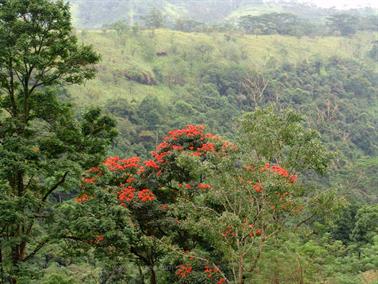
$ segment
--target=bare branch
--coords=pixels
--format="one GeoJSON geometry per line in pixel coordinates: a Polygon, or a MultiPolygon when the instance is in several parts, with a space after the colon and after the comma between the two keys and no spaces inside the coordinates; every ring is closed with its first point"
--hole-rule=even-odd
{"type": "Polygon", "coordinates": [[[66,172],[56,184],[45,194],[42,200],[44,202],[45,202],[50,194],[61,185],[64,183],[67,176],[69,172],[66,172]]]}

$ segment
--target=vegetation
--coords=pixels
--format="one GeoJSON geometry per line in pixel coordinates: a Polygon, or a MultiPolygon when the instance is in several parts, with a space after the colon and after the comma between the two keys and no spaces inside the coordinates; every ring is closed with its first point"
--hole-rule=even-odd
{"type": "Polygon", "coordinates": [[[254,14],[239,13],[244,8],[264,5],[250,1],[230,1],[216,10],[217,1],[161,1],[160,6],[150,6],[148,1],[100,2],[108,13],[106,17],[88,1],[73,1],[74,13],[83,17],[74,21],[91,27],[98,17],[106,26],[96,30],[73,30],[69,5],[61,1],[39,0],[0,0],[0,283],[245,283],[376,283],[378,279],[378,241],[377,172],[378,78],[376,57],[377,41],[376,16],[368,11],[342,14],[301,5],[281,4],[254,14]],[[214,21],[205,21],[199,12],[197,17],[188,17],[206,6],[214,17],[214,21]],[[124,10],[128,18],[118,19],[124,10]]]}

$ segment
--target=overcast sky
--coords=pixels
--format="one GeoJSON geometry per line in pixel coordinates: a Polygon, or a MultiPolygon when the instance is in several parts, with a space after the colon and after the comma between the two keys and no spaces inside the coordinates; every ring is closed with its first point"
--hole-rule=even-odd
{"type": "Polygon", "coordinates": [[[318,6],[329,8],[331,7],[335,7],[339,9],[345,9],[352,8],[367,7],[365,6],[371,7],[378,8],[378,0],[297,0],[300,2],[307,2],[312,3],[318,6]]]}

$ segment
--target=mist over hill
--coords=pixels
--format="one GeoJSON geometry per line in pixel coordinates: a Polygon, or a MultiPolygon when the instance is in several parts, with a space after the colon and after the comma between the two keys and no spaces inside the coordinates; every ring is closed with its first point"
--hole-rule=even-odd
{"type": "MultiPolygon", "coordinates": [[[[119,21],[125,21],[132,25],[135,23],[141,24],[144,17],[150,13],[152,9],[158,9],[164,16],[166,24],[172,25],[179,19],[188,19],[205,23],[219,23],[226,20],[230,20],[245,15],[259,15],[269,13],[291,13],[300,17],[317,20],[337,12],[334,8],[327,9],[304,3],[298,3],[287,1],[240,0],[133,0],[109,0],[105,1],[95,0],[72,0],[74,14],[77,26],[87,28],[98,28],[119,21]]],[[[377,11],[371,8],[355,10],[348,11],[351,13],[358,14],[373,14],[377,11]]]]}

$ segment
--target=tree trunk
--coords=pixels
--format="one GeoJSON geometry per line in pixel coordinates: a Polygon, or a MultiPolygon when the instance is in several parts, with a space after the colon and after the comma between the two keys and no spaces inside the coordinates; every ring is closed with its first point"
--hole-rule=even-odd
{"type": "Polygon", "coordinates": [[[2,251],[1,242],[0,245],[0,283],[5,283],[4,276],[3,260],[2,251]]]}
{"type": "Polygon", "coordinates": [[[238,278],[238,284],[244,284],[244,280],[243,276],[244,272],[244,263],[243,263],[244,261],[243,256],[240,256],[239,261],[238,278]]]}
{"type": "Polygon", "coordinates": [[[156,273],[154,269],[154,267],[152,264],[150,267],[149,265],[151,275],[150,276],[150,284],[157,284],[157,280],[156,273]]]}

